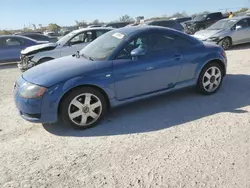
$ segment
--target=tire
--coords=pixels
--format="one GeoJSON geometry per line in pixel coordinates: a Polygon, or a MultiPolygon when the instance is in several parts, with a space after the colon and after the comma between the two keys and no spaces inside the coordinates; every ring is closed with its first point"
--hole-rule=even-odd
{"type": "Polygon", "coordinates": [[[48,61],[53,60],[53,58],[46,57],[48,58],[44,58],[40,59],[36,65],[38,65],[48,61]]]}
{"type": "Polygon", "coordinates": [[[223,39],[219,42],[219,46],[220,46],[225,50],[227,50],[231,48],[232,44],[232,42],[230,38],[228,37],[227,37],[223,39]]]}
{"type": "Polygon", "coordinates": [[[223,80],[223,70],[221,66],[218,63],[214,62],[212,63],[210,63],[203,68],[200,74],[198,79],[197,88],[198,92],[199,92],[205,95],[210,95],[216,92],[217,92],[221,85],[223,80]]]}
{"type": "Polygon", "coordinates": [[[84,129],[89,128],[95,126],[102,120],[105,115],[106,114],[108,105],[104,95],[96,89],[95,88],[87,87],[81,87],[83,88],[79,88],[75,89],[68,94],[63,100],[60,105],[60,118],[66,123],[64,124],[71,125],[73,128],[78,129],[84,129]]]}

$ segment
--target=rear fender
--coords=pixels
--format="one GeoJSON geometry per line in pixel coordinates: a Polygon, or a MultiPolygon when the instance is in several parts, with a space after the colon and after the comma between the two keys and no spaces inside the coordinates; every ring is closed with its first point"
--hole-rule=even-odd
{"type": "Polygon", "coordinates": [[[215,52],[211,53],[204,57],[201,61],[205,63],[200,63],[198,67],[197,65],[196,71],[195,74],[196,72],[195,77],[196,81],[197,81],[202,70],[206,65],[214,61],[218,61],[225,62],[225,60],[218,52],[215,52]]]}

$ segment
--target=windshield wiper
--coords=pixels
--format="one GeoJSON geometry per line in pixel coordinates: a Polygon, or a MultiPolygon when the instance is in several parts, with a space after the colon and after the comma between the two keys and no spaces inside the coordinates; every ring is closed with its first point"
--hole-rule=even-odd
{"type": "Polygon", "coordinates": [[[94,61],[91,57],[88,57],[84,54],[81,55],[81,56],[89,60],[94,61]]]}

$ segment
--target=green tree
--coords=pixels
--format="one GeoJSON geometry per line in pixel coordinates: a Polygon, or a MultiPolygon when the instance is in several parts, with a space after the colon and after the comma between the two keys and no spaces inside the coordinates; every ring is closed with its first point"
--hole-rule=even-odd
{"type": "Polygon", "coordinates": [[[76,21],[76,26],[79,27],[87,27],[88,26],[87,22],[83,20],[84,21],[77,21],[76,19],[75,23],[76,21]]]}
{"type": "Polygon", "coordinates": [[[250,9],[246,8],[241,8],[240,10],[233,12],[236,14],[248,11],[250,9]]]}
{"type": "Polygon", "coordinates": [[[25,32],[32,32],[32,29],[28,28],[29,27],[24,27],[23,30],[25,32]]]}
{"type": "Polygon", "coordinates": [[[11,34],[11,32],[7,30],[0,30],[0,35],[7,35],[11,34]]]}
{"type": "Polygon", "coordinates": [[[119,21],[124,22],[134,22],[134,19],[128,15],[127,14],[122,16],[119,18],[119,21]]]}
{"type": "Polygon", "coordinates": [[[98,25],[102,23],[97,19],[96,19],[89,24],[94,25],[98,25]]]}
{"type": "Polygon", "coordinates": [[[184,16],[180,13],[178,12],[174,14],[170,17],[174,18],[177,17],[177,18],[182,17],[184,16]]]}
{"type": "Polygon", "coordinates": [[[57,32],[57,31],[61,29],[62,28],[58,25],[54,23],[50,23],[48,26],[48,29],[51,31],[57,32]]]}

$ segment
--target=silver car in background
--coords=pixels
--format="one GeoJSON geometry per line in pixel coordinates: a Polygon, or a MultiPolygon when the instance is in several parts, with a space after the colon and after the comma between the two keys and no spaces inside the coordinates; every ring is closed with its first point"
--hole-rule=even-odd
{"type": "Polygon", "coordinates": [[[194,38],[195,37],[203,41],[214,43],[219,45],[225,50],[229,49],[231,46],[246,43],[250,43],[250,17],[246,16],[244,17],[235,17],[227,19],[224,19],[217,22],[211,26],[204,30],[199,31],[194,34],[194,38]]]}
{"type": "Polygon", "coordinates": [[[76,52],[81,50],[82,49],[88,44],[103,34],[111,30],[112,30],[112,28],[100,27],[97,28],[86,28],[73,31],[63,37],[55,43],[50,43],[39,45],[32,46],[25,49],[21,51],[20,63],[19,61],[18,64],[17,64],[21,71],[27,70],[28,69],[36,65],[43,63],[47,61],[65,56],[70,55],[76,54],[76,52]]]}

